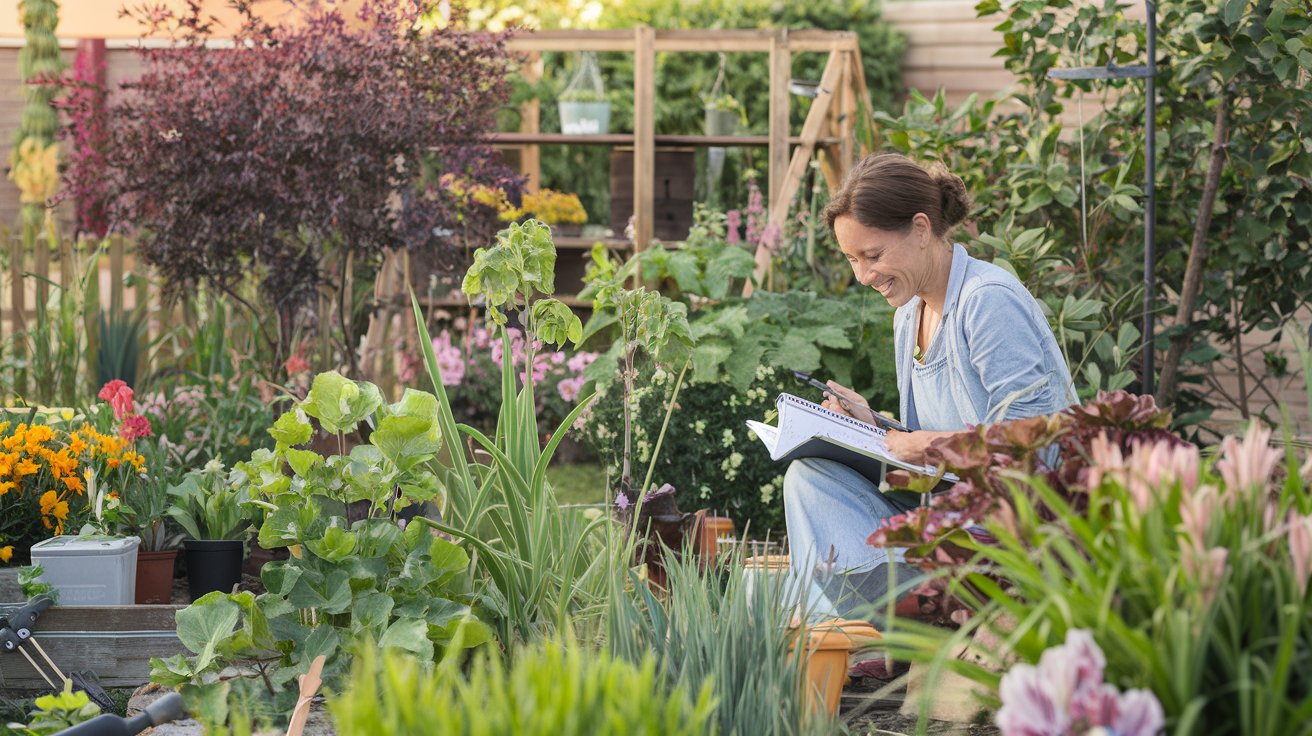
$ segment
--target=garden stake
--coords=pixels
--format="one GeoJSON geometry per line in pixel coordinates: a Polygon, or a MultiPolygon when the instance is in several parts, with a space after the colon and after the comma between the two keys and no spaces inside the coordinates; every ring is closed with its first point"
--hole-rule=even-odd
{"type": "Polygon", "coordinates": [[[38,666],[36,662],[26,650],[21,646],[23,642],[19,639],[17,634],[9,626],[2,626],[0,630],[0,646],[7,652],[17,651],[24,656],[33,668],[52,689],[59,689],[43,669],[38,666]]]}
{"type": "Polygon", "coordinates": [[[299,677],[299,684],[300,688],[298,700],[293,710],[292,716],[285,736],[301,736],[307,720],[312,701],[322,683],[320,675],[326,659],[325,655],[320,655],[314,659],[308,672],[299,677]]]}

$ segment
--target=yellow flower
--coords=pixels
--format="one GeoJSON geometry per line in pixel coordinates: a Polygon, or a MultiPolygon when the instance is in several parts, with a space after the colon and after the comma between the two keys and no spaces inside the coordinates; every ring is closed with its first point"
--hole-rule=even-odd
{"type": "Polygon", "coordinates": [[[29,475],[37,473],[39,469],[35,462],[34,462],[29,459],[22,459],[17,465],[15,469],[15,475],[20,476],[29,475]]]}
{"type": "Polygon", "coordinates": [[[15,481],[0,481],[0,497],[2,497],[17,486],[15,481]]]}
{"type": "Polygon", "coordinates": [[[88,447],[87,443],[81,438],[79,434],[75,432],[71,436],[68,448],[68,450],[73,456],[81,455],[88,447]]]}
{"type": "Polygon", "coordinates": [[[67,517],[69,510],[67,502],[61,500],[55,491],[51,490],[43,494],[40,499],[41,514],[48,516],[52,516],[62,522],[67,517]]]}
{"type": "Polygon", "coordinates": [[[66,475],[60,478],[68,490],[80,493],[84,490],[83,482],[75,475],[66,475]]]}
{"type": "Polygon", "coordinates": [[[0,562],[7,564],[11,560],[13,553],[13,548],[10,544],[0,548],[0,562]]]}

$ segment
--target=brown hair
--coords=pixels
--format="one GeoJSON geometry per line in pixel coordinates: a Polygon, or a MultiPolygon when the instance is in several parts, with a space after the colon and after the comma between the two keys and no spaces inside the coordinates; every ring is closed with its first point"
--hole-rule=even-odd
{"type": "Polygon", "coordinates": [[[835,220],[841,216],[853,216],[861,225],[886,231],[907,232],[916,213],[923,213],[929,218],[934,236],[941,237],[965,219],[971,206],[963,181],[940,164],[933,164],[928,171],[905,156],[893,153],[870,154],[853,168],[822,213],[832,233],[835,220]]]}

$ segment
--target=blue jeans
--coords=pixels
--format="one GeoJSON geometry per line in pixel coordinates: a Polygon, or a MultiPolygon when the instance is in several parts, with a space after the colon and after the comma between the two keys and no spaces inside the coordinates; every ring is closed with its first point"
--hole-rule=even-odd
{"type": "Polygon", "coordinates": [[[897,587],[902,587],[916,573],[915,569],[902,563],[902,550],[892,550],[893,570],[889,571],[890,551],[867,544],[867,538],[892,517],[900,514],[915,505],[915,497],[895,496],[883,493],[866,478],[850,468],[834,461],[816,458],[806,458],[792,462],[786,471],[783,490],[792,575],[796,581],[810,579],[824,591],[833,607],[827,612],[854,618],[871,618],[857,609],[881,604],[880,598],[891,588],[890,572],[894,574],[897,587]]]}

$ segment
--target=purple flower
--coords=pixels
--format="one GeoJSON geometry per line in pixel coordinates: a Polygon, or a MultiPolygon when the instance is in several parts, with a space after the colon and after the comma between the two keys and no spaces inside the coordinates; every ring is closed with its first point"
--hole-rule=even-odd
{"type": "Polygon", "coordinates": [[[627,511],[632,504],[625,493],[622,491],[616,494],[615,505],[621,512],[627,511]]]}
{"type": "Polygon", "coordinates": [[[1030,665],[1021,664],[1014,667],[1003,677],[1000,686],[1000,694],[1003,705],[996,714],[996,724],[1005,736],[1065,736],[1070,726],[1069,718],[1064,709],[1057,701],[1038,669],[1030,665]]]}
{"type": "Polygon", "coordinates": [[[1164,726],[1165,721],[1162,707],[1154,694],[1146,690],[1136,689],[1128,691],[1121,696],[1119,704],[1119,713],[1114,724],[1114,730],[1118,736],[1155,736],[1164,726]]]}

